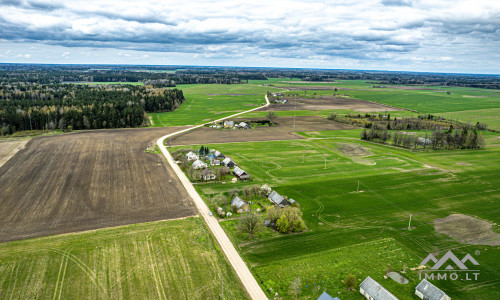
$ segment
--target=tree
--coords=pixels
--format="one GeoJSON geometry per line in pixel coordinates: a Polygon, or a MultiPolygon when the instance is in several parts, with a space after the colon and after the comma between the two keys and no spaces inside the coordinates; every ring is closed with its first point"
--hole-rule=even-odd
{"type": "Polygon", "coordinates": [[[258,216],[252,213],[248,213],[239,218],[239,221],[237,225],[237,229],[242,233],[248,233],[250,238],[253,238],[253,235],[261,230],[262,225],[258,216]]]}
{"type": "Polygon", "coordinates": [[[289,231],[290,225],[287,217],[284,213],[276,222],[276,229],[281,233],[286,233],[289,231]]]}
{"type": "Polygon", "coordinates": [[[260,192],[262,195],[267,197],[272,191],[272,189],[266,184],[264,184],[264,186],[263,184],[261,188],[260,186],[260,192]]]}
{"type": "Polygon", "coordinates": [[[357,283],[356,279],[353,274],[350,274],[345,278],[344,283],[347,287],[349,291],[353,290],[357,285],[357,283]]]}
{"type": "Polygon", "coordinates": [[[237,196],[239,196],[239,190],[236,188],[234,188],[230,190],[229,191],[228,193],[230,198],[233,199],[237,196]]]}
{"type": "Polygon", "coordinates": [[[276,118],[277,120],[277,116],[278,117],[276,113],[271,111],[272,112],[268,112],[266,116],[266,117],[269,121],[269,123],[270,121],[273,125],[276,118]]]}

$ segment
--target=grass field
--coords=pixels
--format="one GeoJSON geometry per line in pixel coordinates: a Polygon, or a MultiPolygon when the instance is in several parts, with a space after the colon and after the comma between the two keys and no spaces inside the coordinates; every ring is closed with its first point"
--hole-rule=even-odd
{"type": "Polygon", "coordinates": [[[239,112],[258,107],[266,102],[264,96],[267,91],[275,89],[272,87],[266,87],[250,84],[238,84],[232,85],[210,84],[178,85],[177,88],[182,89],[186,100],[178,109],[172,112],[160,113],[153,113],[147,114],[152,118],[153,126],[161,127],[166,126],[193,125],[203,123],[239,112]]]}
{"type": "MultiPolygon", "coordinates": [[[[403,149],[359,141],[359,129],[300,133],[312,139],[290,141],[235,143],[212,146],[230,157],[252,176],[253,181],[247,184],[269,184],[279,192],[300,202],[308,230],[304,233],[284,236],[264,235],[252,241],[241,240],[232,228],[233,222],[221,222],[240,250],[269,296],[277,292],[287,298],[293,298],[289,292],[290,282],[298,275],[302,280],[302,297],[309,300],[317,297],[312,288],[317,285],[334,296],[339,295],[341,299],[359,299],[359,294],[346,291],[341,281],[351,272],[359,279],[371,276],[383,284],[401,299],[413,299],[414,287],[419,283],[416,271],[406,273],[410,282],[406,287],[382,278],[389,262],[398,271],[406,263],[408,268],[417,267],[420,261],[430,253],[441,255],[451,249],[461,258],[467,253],[481,253],[477,258],[481,265],[481,273],[479,282],[453,281],[434,282],[454,299],[491,299],[500,297],[500,268],[497,263],[500,251],[496,246],[462,244],[434,230],[433,220],[457,213],[473,216],[493,223],[495,232],[499,232],[500,219],[497,204],[500,198],[500,137],[492,133],[485,133],[488,146],[485,150],[459,151],[412,152],[403,149]],[[410,213],[412,217],[412,231],[407,230],[410,213]],[[361,192],[356,192],[359,180],[361,192]]],[[[198,186],[198,190],[209,193],[223,192],[235,187],[241,188],[245,183],[198,186]]]]}
{"type": "Polygon", "coordinates": [[[461,121],[467,122],[471,122],[471,124],[475,124],[476,122],[480,122],[488,124],[488,128],[494,129],[496,130],[500,130],[500,108],[493,108],[491,109],[475,110],[461,111],[444,113],[440,114],[444,117],[450,119],[457,119],[461,121]]]}
{"type": "Polygon", "coordinates": [[[144,85],[144,83],[142,82],[66,82],[69,83],[77,84],[94,85],[144,85]]]}
{"type": "Polygon", "coordinates": [[[219,299],[223,290],[226,299],[247,299],[237,278],[216,245],[208,230],[198,217],[181,220],[175,220],[124,226],[80,233],[40,238],[0,244],[0,293],[2,299],[219,299]]]}

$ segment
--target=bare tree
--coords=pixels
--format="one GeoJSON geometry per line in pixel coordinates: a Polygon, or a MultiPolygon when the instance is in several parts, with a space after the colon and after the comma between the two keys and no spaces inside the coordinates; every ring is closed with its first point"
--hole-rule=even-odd
{"type": "Polygon", "coordinates": [[[237,223],[237,228],[240,232],[249,234],[250,238],[252,238],[255,233],[259,232],[262,226],[260,219],[258,216],[252,213],[248,213],[240,217],[238,225],[237,223]]]}
{"type": "Polygon", "coordinates": [[[290,287],[291,291],[295,294],[295,298],[298,299],[298,294],[300,290],[301,282],[301,281],[300,277],[297,277],[293,279],[290,285],[290,287]]]}
{"type": "Polygon", "coordinates": [[[273,124],[274,124],[274,122],[277,118],[278,117],[276,113],[271,111],[272,112],[268,112],[266,116],[267,119],[273,124]]]}

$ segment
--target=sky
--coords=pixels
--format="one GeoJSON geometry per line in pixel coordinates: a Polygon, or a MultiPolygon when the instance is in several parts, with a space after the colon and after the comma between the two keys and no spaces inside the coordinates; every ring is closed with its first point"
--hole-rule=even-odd
{"type": "Polygon", "coordinates": [[[145,65],[194,65],[379,70],[500,74],[500,0],[370,0],[319,1],[313,0],[292,1],[270,0],[265,1],[215,0],[148,0],[134,1],[86,0],[0,0],[0,63],[140,64],[145,65]]]}

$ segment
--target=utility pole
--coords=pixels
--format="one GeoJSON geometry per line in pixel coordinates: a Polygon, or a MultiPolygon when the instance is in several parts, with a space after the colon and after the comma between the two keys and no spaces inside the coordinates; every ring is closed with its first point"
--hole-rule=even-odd
{"type": "Polygon", "coordinates": [[[412,214],[410,214],[410,217],[408,229],[410,232],[411,228],[411,224],[412,214]]]}

